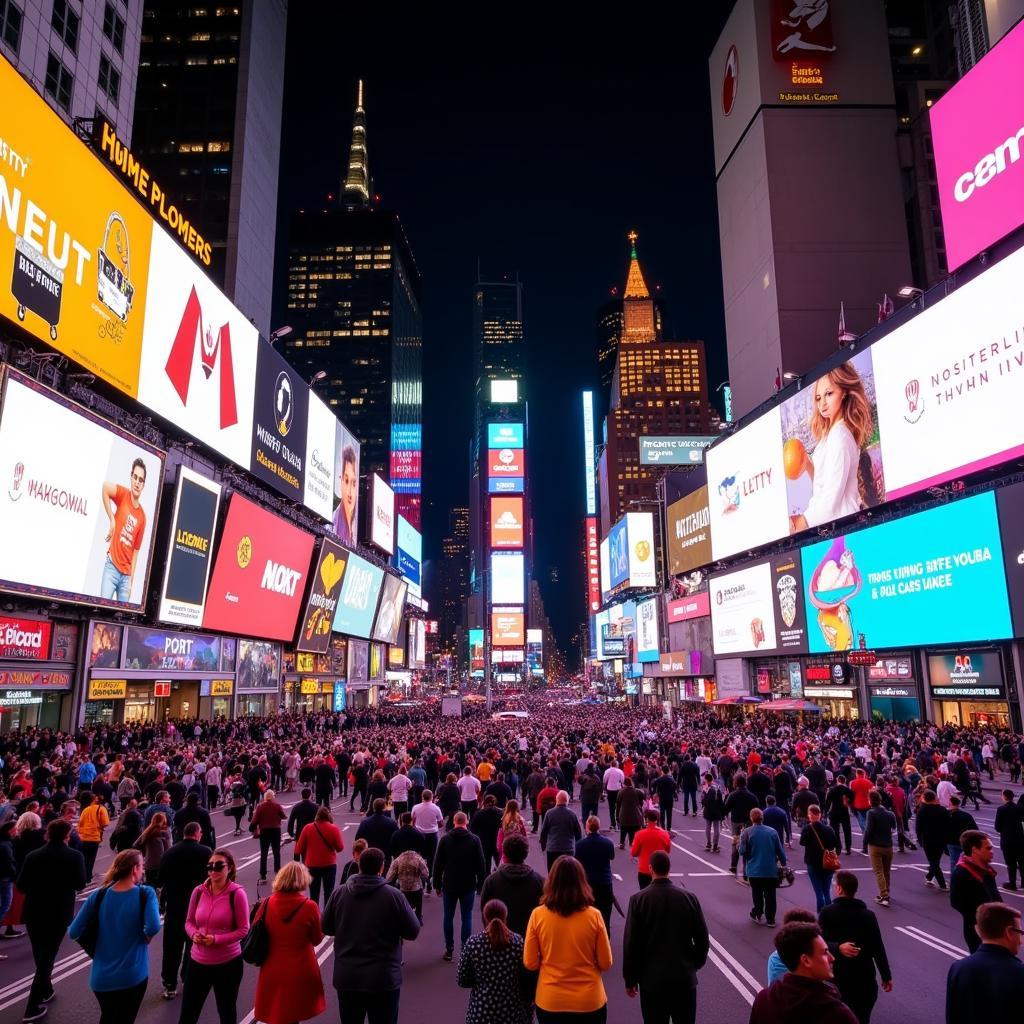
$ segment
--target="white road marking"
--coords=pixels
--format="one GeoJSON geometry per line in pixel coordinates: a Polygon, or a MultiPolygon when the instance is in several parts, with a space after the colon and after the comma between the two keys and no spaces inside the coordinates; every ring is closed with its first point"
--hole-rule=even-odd
{"type": "Polygon", "coordinates": [[[761,990],[762,986],[722,944],[711,935],[710,940],[712,946],[720,956],[729,962],[737,973],[751,986],[755,994],[761,990]]]}
{"type": "Polygon", "coordinates": [[[686,849],[673,841],[672,846],[688,856],[698,861],[708,867],[714,869],[715,873],[723,875],[730,873],[696,854],[686,849]]]}
{"type": "Polygon", "coordinates": [[[904,927],[896,926],[896,930],[909,937],[955,960],[961,959],[969,956],[968,951],[945,941],[927,932],[913,926],[904,927]]]}

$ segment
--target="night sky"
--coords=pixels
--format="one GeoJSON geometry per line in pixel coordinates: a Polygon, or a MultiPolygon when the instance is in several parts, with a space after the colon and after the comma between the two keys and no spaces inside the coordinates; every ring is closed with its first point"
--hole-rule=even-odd
{"type": "Polygon", "coordinates": [[[287,217],[294,208],[325,205],[327,193],[336,193],[347,157],[356,79],[364,77],[370,170],[383,205],[400,213],[424,283],[424,557],[437,559],[451,506],[468,502],[466,453],[472,418],[472,296],[478,257],[486,273],[517,272],[523,284],[537,577],[562,649],[585,614],[581,518],[584,511],[580,390],[597,385],[595,314],[614,286],[623,287],[628,261],[627,232],[634,228],[649,287],[660,286],[668,337],[706,340],[712,390],[726,377],[726,367],[707,60],[732,3],[688,7],[685,31],[652,18],[633,30],[626,6],[601,20],[577,7],[586,23],[541,21],[521,8],[490,9],[478,26],[471,17],[410,23],[404,9],[292,1],[289,14],[279,207],[278,264],[275,326],[288,322],[283,300],[287,217]],[[548,567],[558,567],[560,582],[550,582],[548,567]]]}

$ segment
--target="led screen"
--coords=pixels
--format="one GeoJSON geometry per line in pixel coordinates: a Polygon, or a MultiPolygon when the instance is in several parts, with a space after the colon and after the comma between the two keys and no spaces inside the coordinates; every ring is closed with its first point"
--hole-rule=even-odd
{"type": "Polygon", "coordinates": [[[491,556],[491,604],[525,604],[524,557],[522,553],[504,552],[493,552],[491,556]]]}
{"type": "Polygon", "coordinates": [[[492,635],[491,640],[493,647],[522,647],[525,641],[524,636],[525,615],[521,612],[506,612],[498,611],[491,614],[492,635]]]}
{"type": "Polygon", "coordinates": [[[524,547],[524,499],[520,497],[502,497],[496,496],[491,498],[490,543],[492,549],[516,549],[524,547]]]}
{"type": "Polygon", "coordinates": [[[388,574],[384,578],[379,609],[373,629],[372,639],[393,645],[397,643],[398,635],[401,626],[408,584],[398,577],[388,574]]]}
{"type": "Polygon", "coordinates": [[[488,448],[493,450],[505,448],[520,449],[524,448],[524,423],[497,422],[488,424],[488,448]]]}
{"type": "Polygon", "coordinates": [[[370,637],[385,571],[350,552],[333,623],[333,631],[365,639],[370,637]]]}
{"type": "Polygon", "coordinates": [[[653,513],[628,513],[625,518],[628,550],[629,582],[630,587],[654,587],[657,583],[653,526],[653,513]]]}
{"type": "Polygon", "coordinates": [[[394,555],[395,543],[395,494],[391,487],[377,474],[372,474],[370,500],[371,508],[371,543],[390,555],[394,555]]]}
{"type": "Polygon", "coordinates": [[[637,631],[636,654],[639,662],[651,662],[659,660],[659,634],[657,598],[652,598],[645,601],[637,603],[636,609],[637,623],[637,631]]]}

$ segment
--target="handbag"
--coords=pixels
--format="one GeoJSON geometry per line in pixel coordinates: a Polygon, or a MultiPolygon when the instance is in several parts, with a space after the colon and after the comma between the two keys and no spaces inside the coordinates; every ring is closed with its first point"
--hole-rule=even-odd
{"type": "MultiPolygon", "coordinates": [[[[247,963],[258,966],[263,964],[270,952],[270,938],[265,919],[270,896],[257,906],[249,930],[241,943],[241,951],[242,959],[247,963]]],[[[283,923],[288,926],[309,899],[307,898],[296,907],[287,917],[283,918],[283,923]]]]}
{"type": "Polygon", "coordinates": [[[828,872],[838,871],[841,867],[841,862],[839,856],[834,850],[826,849],[816,828],[811,824],[811,829],[822,851],[822,870],[828,872]]]}

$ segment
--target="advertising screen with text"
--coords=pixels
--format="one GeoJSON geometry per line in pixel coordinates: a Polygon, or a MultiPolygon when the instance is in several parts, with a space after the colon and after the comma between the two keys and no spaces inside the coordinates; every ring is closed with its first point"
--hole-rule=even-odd
{"type": "Polygon", "coordinates": [[[492,631],[491,646],[498,647],[522,647],[525,641],[524,630],[525,617],[523,613],[495,611],[491,615],[492,631]]]}
{"type": "Polygon", "coordinates": [[[502,497],[496,496],[491,498],[490,541],[491,549],[516,549],[524,547],[524,499],[520,497],[502,497]]]}
{"type": "Polygon", "coordinates": [[[396,576],[386,574],[383,581],[380,603],[372,633],[372,639],[392,645],[396,644],[404,610],[408,584],[396,576]]]}
{"type": "Polygon", "coordinates": [[[324,538],[313,575],[309,596],[300,621],[296,649],[303,652],[326,653],[331,640],[332,626],[341,589],[341,585],[349,555],[346,549],[330,540],[324,538]]]}
{"type": "Polygon", "coordinates": [[[373,474],[371,478],[370,494],[371,516],[371,543],[389,555],[393,555],[395,547],[395,495],[391,487],[377,474],[373,474]]]}
{"type": "Polygon", "coordinates": [[[276,640],[290,640],[294,637],[312,556],[314,538],[235,492],[231,497],[213,568],[203,622],[204,628],[276,640]]]}
{"type": "Polygon", "coordinates": [[[333,623],[333,631],[368,640],[371,633],[385,571],[350,552],[333,623]]]}
{"type": "Polygon", "coordinates": [[[710,518],[707,487],[703,486],[669,505],[666,514],[670,575],[676,575],[706,565],[712,561],[710,518]]]}
{"type": "Polygon", "coordinates": [[[505,448],[488,450],[489,478],[522,478],[525,474],[524,469],[525,465],[524,452],[522,448],[505,448]]]}

